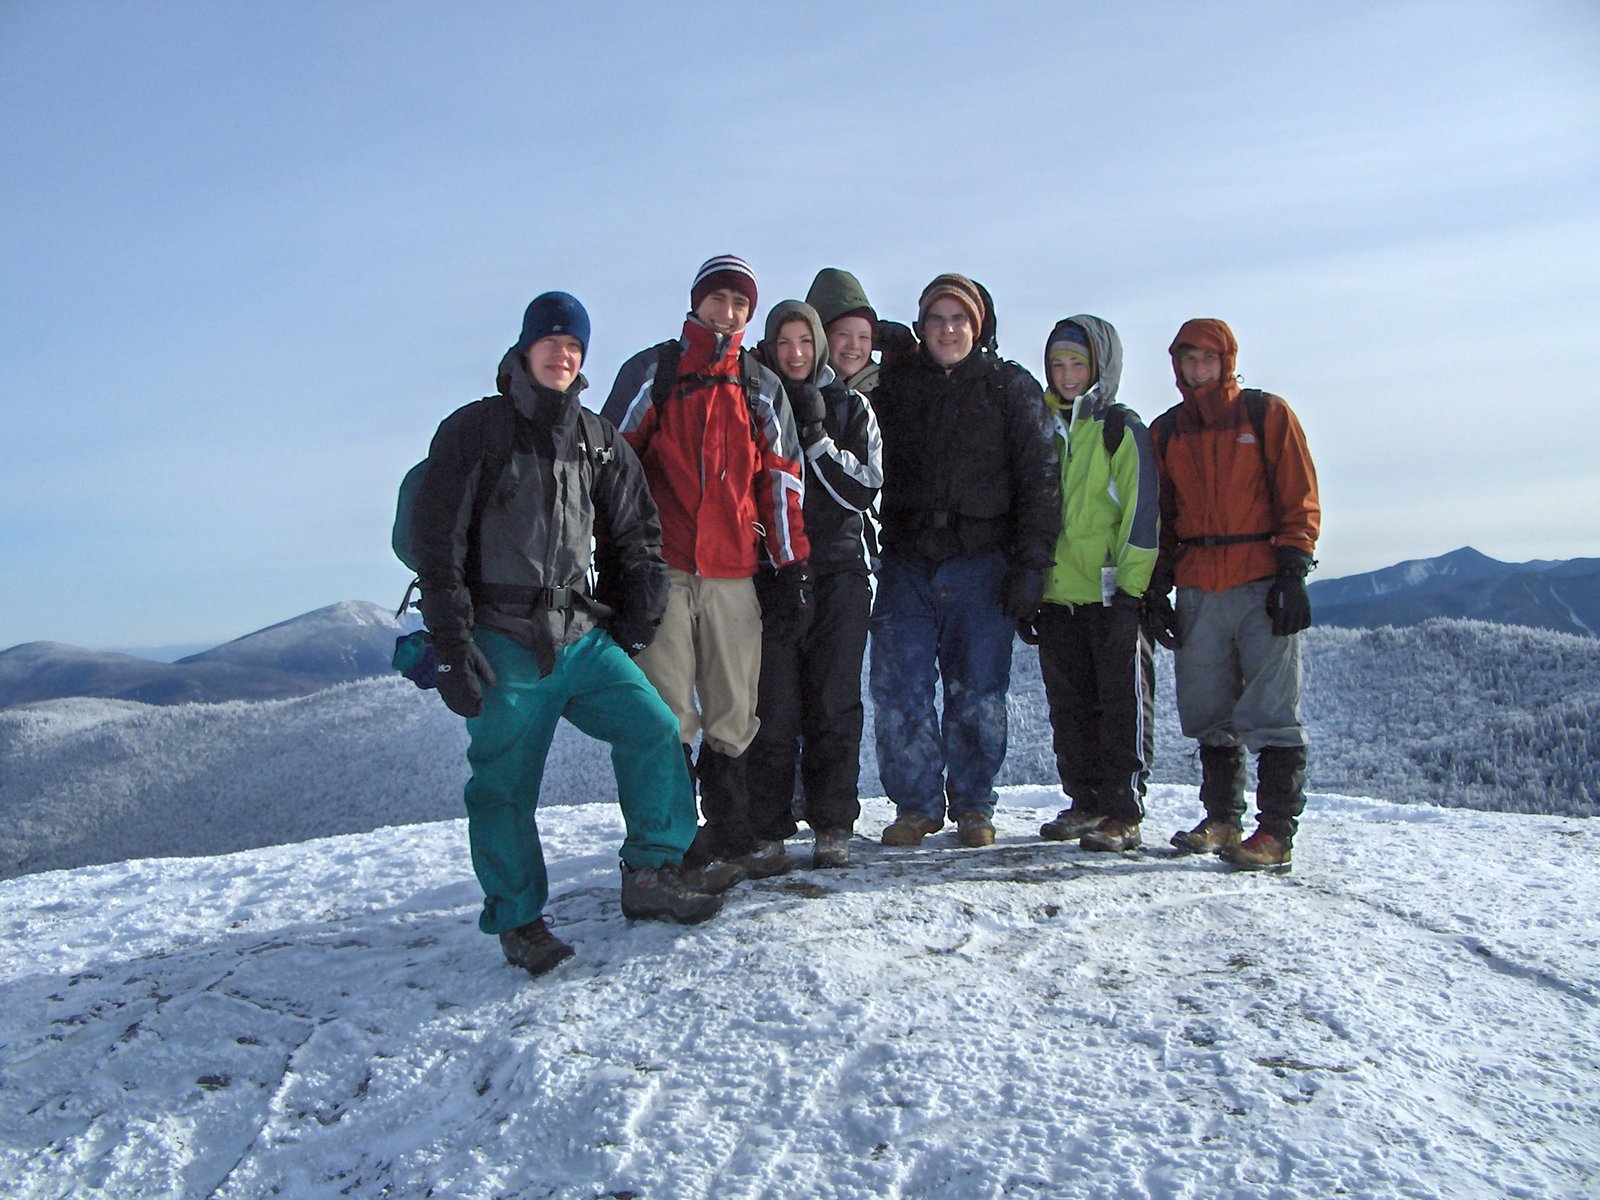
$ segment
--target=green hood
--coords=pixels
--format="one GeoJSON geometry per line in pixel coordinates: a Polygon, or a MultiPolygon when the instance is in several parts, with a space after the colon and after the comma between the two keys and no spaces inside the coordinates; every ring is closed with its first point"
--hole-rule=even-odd
{"type": "Polygon", "coordinates": [[[856,310],[864,309],[871,313],[871,318],[876,324],[877,316],[857,278],[850,272],[832,267],[819,270],[806,295],[806,303],[816,310],[824,327],[839,317],[856,310]]]}

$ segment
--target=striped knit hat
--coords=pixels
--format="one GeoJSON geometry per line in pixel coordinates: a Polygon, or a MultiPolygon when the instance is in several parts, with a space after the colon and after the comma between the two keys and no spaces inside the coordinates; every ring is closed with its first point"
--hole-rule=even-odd
{"type": "Polygon", "coordinates": [[[975,337],[983,326],[986,310],[981,294],[971,279],[957,273],[946,273],[938,276],[925,288],[919,300],[918,309],[919,322],[925,318],[928,310],[939,298],[947,296],[953,299],[966,310],[971,320],[975,337]]]}
{"type": "Polygon", "coordinates": [[[700,267],[691,289],[691,311],[697,310],[704,299],[714,291],[725,289],[742,293],[748,300],[753,313],[757,305],[757,285],[754,271],[746,261],[734,255],[719,255],[708,260],[700,267]]]}

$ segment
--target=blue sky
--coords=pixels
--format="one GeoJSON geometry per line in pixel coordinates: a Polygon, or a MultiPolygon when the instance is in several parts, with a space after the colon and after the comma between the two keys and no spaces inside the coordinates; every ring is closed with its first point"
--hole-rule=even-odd
{"type": "Polygon", "coordinates": [[[1600,468],[1593,364],[1600,310],[1600,8],[1581,0],[1490,3],[1254,3],[757,5],[296,3],[242,5],[5,0],[0,13],[0,430],[7,468],[0,475],[0,647],[44,638],[97,647],[217,642],[344,598],[396,603],[408,577],[387,549],[395,488],[442,416],[486,392],[529,298],[551,287],[575,292],[593,315],[589,401],[597,407],[625,357],[678,329],[694,269],[712,253],[738,252],[757,267],[764,311],[830,264],[855,270],[882,314],[908,320],[925,281],[947,269],[979,277],[995,294],[1003,350],[1038,373],[1041,341],[1057,318],[1086,310],[1116,323],[1128,354],[1122,398],[1149,419],[1178,400],[1164,349],[1185,317],[1223,316],[1239,335],[1244,381],[1286,395],[1305,424],[1324,488],[1323,578],[1471,545],[1502,560],[1600,555],[1600,468]]]}

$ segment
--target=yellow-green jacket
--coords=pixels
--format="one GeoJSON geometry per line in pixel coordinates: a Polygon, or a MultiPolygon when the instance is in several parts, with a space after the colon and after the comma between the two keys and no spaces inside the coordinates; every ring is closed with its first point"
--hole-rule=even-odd
{"type": "Polygon", "coordinates": [[[1156,468],[1148,430],[1130,409],[1117,405],[1123,431],[1113,452],[1106,450],[1106,414],[1116,402],[1122,363],[1120,340],[1112,325],[1094,316],[1080,315],[1059,322],[1046,344],[1046,351],[1063,325],[1074,324],[1087,333],[1095,382],[1076,401],[1063,401],[1051,388],[1044,399],[1054,421],[1060,461],[1063,521],[1055,546],[1054,563],[1046,575],[1045,602],[1066,605],[1102,603],[1102,567],[1115,566],[1117,590],[1137,599],[1144,594],[1157,557],[1159,511],[1156,468]]]}

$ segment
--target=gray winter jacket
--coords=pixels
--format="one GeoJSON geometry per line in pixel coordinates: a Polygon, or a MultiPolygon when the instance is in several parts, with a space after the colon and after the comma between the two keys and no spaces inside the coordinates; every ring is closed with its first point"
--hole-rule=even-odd
{"type": "Polygon", "coordinates": [[[522,355],[509,351],[496,379],[501,394],[467,405],[444,420],[435,435],[412,511],[412,539],[417,557],[424,620],[438,642],[465,640],[475,627],[496,629],[533,651],[547,674],[557,651],[620,611],[654,621],[665,611],[667,587],[658,514],[636,455],[603,417],[581,408],[582,376],[564,395],[539,386],[530,378],[522,355]],[[615,607],[597,601],[589,577],[595,533],[605,537],[619,576],[607,594],[615,607]],[[484,476],[496,444],[511,451],[492,479],[484,476]]]}

